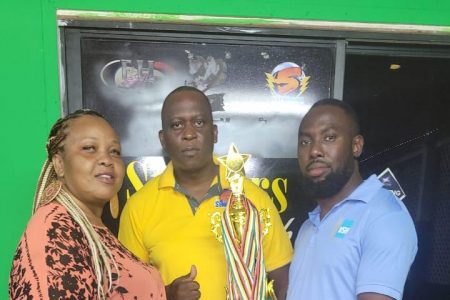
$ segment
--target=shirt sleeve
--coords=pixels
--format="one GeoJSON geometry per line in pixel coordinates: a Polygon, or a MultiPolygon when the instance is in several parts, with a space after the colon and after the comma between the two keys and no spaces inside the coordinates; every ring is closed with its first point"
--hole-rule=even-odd
{"type": "Polygon", "coordinates": [[[292,244],[282,222],[282,221],[277,209],[272,200],[264,191],[263,193],[264,207],[269,209],[270,221],[271,225],[267,234],[263,239],[263,246],[266,269],[269,272],[289,264],[292,260],[293,250],[292,244]]]}
{"type": "Polygon", "coordinates": [[[11,299],[28,299],[32,298],[41,299],[91,299],[96,297],[96,279],[94,274],[86,239],[79,228],[75,226],[70,216],[55,205],[50,205],[50,208],[44,207],[37,211],[30,221],[21,239],[15,255],[10,276],[9,294],[11,299]]]}
{"type": "Polygon", "coordinates": [[[143,224],[141,223],[143,219],[140,215],[144,208],[140,207],[145,198],[142,194],[145,190],[141,190],[140,192],[135,194],[128,199],[122,212],[120,219],[120,223],[118,236],[119,240],[127,249],[144,262],[149,263],[150,261],[148,253],[143,241],[143,224]]]}
{"type": "Polygon", "coordinates": [[[417,252],[417,237],[413,222],[405,210],[391,213],[379,218],[369,225],[362,241],[361,261],[358,271],[356,286],[357,294],[368,292],[373,292],[389,296],[395,299],[401,299],[405,282],[408,272],[417,252]]]}
{"type": "Polygon", "coordinates": [[[9,285],[9,295],[10,299],[27,299],[35,297],[41,299],[49,299],[47,291],[47,280],[46,276],[50,270],[45,262],[45,257],[44,244],[41,239],[45,237],[41,235],[35,236],[30,238],[30,231],[28,226],[20,240],[14,257],[10,274],[9,285]]]}

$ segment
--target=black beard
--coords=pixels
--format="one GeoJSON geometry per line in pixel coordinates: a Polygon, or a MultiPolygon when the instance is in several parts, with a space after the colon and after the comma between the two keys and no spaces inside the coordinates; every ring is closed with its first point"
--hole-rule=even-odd
{"type": "Polygon", "coordinates": [[[314,200],[323,199],[329,198],[339,193],[352,176],[354,170],[353,165],[353,159],[346,162],[344,167],[336,171],[332,171],[325,179],[318,182],[314,182],[311,178],[307,177],[301,172],[300,180],[302,191],[305,195],[307,197],[314,200]]]}

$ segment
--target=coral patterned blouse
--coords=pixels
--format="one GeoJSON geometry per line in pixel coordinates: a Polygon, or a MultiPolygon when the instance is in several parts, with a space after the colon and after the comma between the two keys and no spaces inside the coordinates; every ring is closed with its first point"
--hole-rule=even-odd
{"type": "MultiPolygon", "coordinates": [[[[97,299],[97,283],[86,238],[78,225],[63,206],[57,203],[51,203],[40,208],[32,217],[20,241],[15,254],[10,275],[9,288],[10,299],[97,299]]],[[[155,268],[140,261],[120,244],[116,237],[105,227],[94,227],[101,239],[109,248],[116,261],[118,270],[112,268],[112,274],[113,280],[112,291],[108,292],[107,299],[166,299],[165,288],[159,273],[155,268]]],[[[105,291],[109,287],[105,285],[105,291]]]]}

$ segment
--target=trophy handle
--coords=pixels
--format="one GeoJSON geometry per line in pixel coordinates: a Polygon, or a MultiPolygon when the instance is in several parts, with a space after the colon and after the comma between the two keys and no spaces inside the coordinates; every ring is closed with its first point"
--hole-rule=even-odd
{"type": "Polygon", "coordinates": [[[221,214],[218,212],[216,212],[211,215],[211,230],[219,242],[223,243],[223,237],[221,227],[221,214]]]}
{"type": "Polygon", "coordinates": [[[270,227],[272,226],[270,212],[270,208],[265,208],[260,210],[260,214],[261,222],[263,226],[262,231],[263,236],[267,235],[268,232],[270,227]]]}
{"type": "Polygon", "coordinates": [[[267,283],[267,299],[270,300],[277,300],[277,298],[275,294],[273,284],[274,284],[274,280],[272,280],[267,283]]]}

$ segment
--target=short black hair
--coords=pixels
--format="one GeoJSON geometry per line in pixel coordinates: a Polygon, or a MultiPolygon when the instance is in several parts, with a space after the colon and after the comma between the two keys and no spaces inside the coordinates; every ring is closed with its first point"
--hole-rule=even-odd
{"type": "Polygon", "coordinates": [[[311,110],[317,107],[326,106],[332,106],[337,107],[343,110],[350,118],[353,122],[355,126],[355,135],[357,135],[361,134],[360,126],[360,122],[357,113],[349,103],[333,98],[325,98],[316,102],[311,106],[310,110],[311,110]]]}
{"type": "Polygon", "coordinates": [[[208,97],[206,96],[204,92],[192,86],[180,86],[171,91],[165,98],[163,104],[161,111],[161,115],[162,127],[164,128],[163,118],[164,112],[166,108],[166,104],[171,97],[178,93],[187,91],[188,92],[194,92],[199,94],[204,101],[205,99],[205,103],[207,103],[208,109],[211,113],[211,119],[212,117],[212,107],[208,97]]]}

